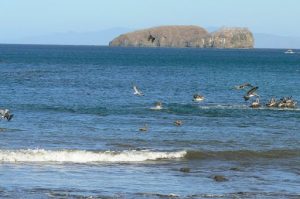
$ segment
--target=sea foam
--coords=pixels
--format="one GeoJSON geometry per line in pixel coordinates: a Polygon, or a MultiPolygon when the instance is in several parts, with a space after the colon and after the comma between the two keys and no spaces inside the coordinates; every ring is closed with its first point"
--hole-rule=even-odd
{"type": "Polygon", "coordinates": [[[139,151],[135,150],[125,151],[96,151],[74,150],[56,150],[58,151],[39,149],[29,149],[25,150],[0,150],[0,161],[3,162],[59,162],[82,163],[105,162],[141,162],[149,160],[172,159],[182,158],[186,155],[186,151],[168,152],[163,152],[144,150],[139,151]]]}

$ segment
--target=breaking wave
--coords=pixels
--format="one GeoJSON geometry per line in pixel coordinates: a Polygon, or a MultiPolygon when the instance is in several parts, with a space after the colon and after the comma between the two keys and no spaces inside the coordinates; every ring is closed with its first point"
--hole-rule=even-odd
{"type": "Polygon", "coordinates": [[[26,150],[0,150],[0,162],[47,162],[70,163],[94,163],[101,162],[105,163],[116,162],[142,162],[147,161],[168,160],[177,159],[200,160],[210,159],[225,160],[239,160],[263,158],[264,159],[275,159],[299,157],[300,155],[300,150],[292,150],[284,149],[265,151],[250,151],[246,150],[230,151],[174,151],[170,152],[164,151],[136,150],[114,151],[96,151],[74,150],[56,150],[34,149],[28,149],[26,150]]]}
{"type": "Polygon", "coordinates": [[[186,155],[186,151],[168,152],[163,152],[143,150],[141,151],[134,150],[128,151],[122,151],[118,152],[114,151],[95,151],[73,150],[58,150],[56,151],[40,149],[28,149],[26,150],[0,150],[0,161],[3,162],[49,162],[72,163],[82,163],[105,162],[136,162],[151,161],[165,159],[173,159],[182,158],[186,155]]]}

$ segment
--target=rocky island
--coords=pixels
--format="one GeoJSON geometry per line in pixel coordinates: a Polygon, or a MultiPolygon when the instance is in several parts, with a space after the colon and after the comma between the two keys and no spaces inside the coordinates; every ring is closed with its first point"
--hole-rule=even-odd
{"type": "Polygon", "coordinates": [[[222,28],[214,32],[210,33],[202,27],[196,26],[161,26],[152,28],[140,30],[120,35],[114,39],[109,43],[109,46],[132,47],[174,47],[181,48],[185,47],[208,48],[253,48],[254,44],[254,38],[252,33],[246,28],[222,28]]]}

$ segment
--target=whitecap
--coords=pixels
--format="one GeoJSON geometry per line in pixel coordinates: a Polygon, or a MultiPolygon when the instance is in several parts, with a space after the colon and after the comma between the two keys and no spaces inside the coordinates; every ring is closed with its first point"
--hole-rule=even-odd
{"type": "Polygon", "coordinates": [[[0,150],[0,161],[3,162],[58,162],[62,163],[66,162],[75,163],[82,163],[105,162],[140,162],[152,160],[169,159],[173,159],[182,158],[186,155],[186,151],[165,152],[144,150],[140,151],[135,150],[121,151],[96,151],[74,150],[57,150],[31,149],[25,150],[0,150]]]}

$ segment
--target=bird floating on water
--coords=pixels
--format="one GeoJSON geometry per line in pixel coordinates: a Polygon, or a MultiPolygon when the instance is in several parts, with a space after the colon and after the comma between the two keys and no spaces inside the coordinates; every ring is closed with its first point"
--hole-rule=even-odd
{"type": "Polygon", "coordinates": [[[134,93],[133,92],[134,95],[143,96],[144,95],[143,92],[138,89],[137,86],[134,85],[133,87],[134,93]]]}
{"type": "Polygon", "coordinates": [[[198,94],[194,94],[193,97],[193,101],[199,102],[204,100],[206,98],[202,95],[198,94]]]}
{"type": "Polygon", "coordinates": [[[284,97],[279,100],[281,101],[279,101],[277,106],[280,108],[295,108],[297,103],[296,101],[291,98],[293,97],[284,97]]]}
{"type": "Polygon", "coordinates": [[[162,103],[160,102],[156,102],[154,107],[152,107],[149,109],[156,110],[160,110],[164,107],[162,107],[162,103]]]}
{"type": "Polygon", "coordinates": [[[173,123],[175,124],[173,125],[180,126],[184,123],[180,120],[177,120],[173,123]]]}
{"type": "Polygon", "coordinates": [[[271,100],[268,101],[266,105],[268,107],[277,107],[278,105],[278,104],[277,100],[273,97],[272,96],[271,100]]]}
{"type": "Polygon", "coordinates": [[[260,103],[259,98],[255,98],[257,99],[253,102],[252,103],[250,106],[252,108],[259,108],[261,106],[260,103]]]}
{"type": "Polygon", "coordinates": [[[148,131],[148,125],[146,124],[145,123],[144,127],[139,128],[139,131],[145,132],[148,131]]]}
{"type": "Polygon", "coordinates": [[[0,113],[1,119],[7,119],[7,121],[10,121],[14,115],[10,113],[11,112],[7,109],[0,109],[0,113]]]}

